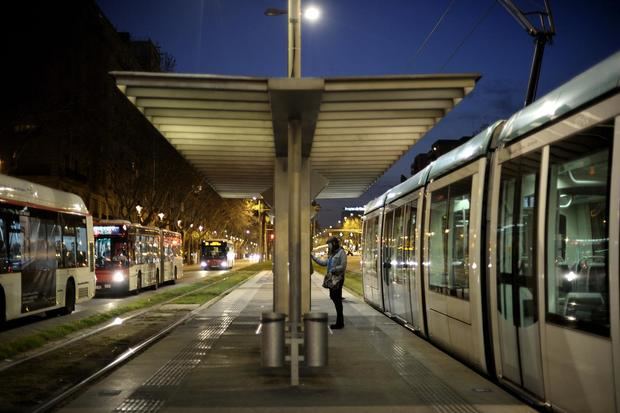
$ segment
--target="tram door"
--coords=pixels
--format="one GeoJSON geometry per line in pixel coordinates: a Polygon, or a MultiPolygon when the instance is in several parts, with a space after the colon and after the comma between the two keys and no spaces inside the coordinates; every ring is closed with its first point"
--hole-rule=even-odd
{"type": "Polygon", "coordinates": [[[381,267],[382,285],[384,310],[387,312],[392,312],[391,297],[391,281],[393,274],[393,266],[392,262],[395,261],[395,242],[393,230],[394,214],[394,210],[385,213],[383,230],[382,247],[381,267]]]}
{"type": "Polygon", "coordinates": [[[389,286],[389,297],[391,313],[394,316],[405,322],[412,323],[411,311],[409,274],[407,269],[408,265],[405,254],[408,247],[406,235],[404,231],[406,223],[407,212],[409,209],[408,205],[404,204],[396,208],[393,213],[394,214],[391,250],[392,259],[390,263],[389,273],[390,277],[388,280],[389,286]]]}
{"type": "Polygon", "coordinates": [[[497,228],[497,300],[499,315],[499,333],[502,377],[516,385],[540,397],[544,396],[541,361],[538,304],[539,297],[536,278],[536,229],[538,201],[537,193],[539,180],[540,152],[519,157],[502,164],[499,197],[499,212],[497,228]]]}

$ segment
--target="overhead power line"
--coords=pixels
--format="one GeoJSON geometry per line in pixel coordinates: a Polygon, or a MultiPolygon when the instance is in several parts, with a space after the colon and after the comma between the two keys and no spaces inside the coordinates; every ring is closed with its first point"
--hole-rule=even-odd
{"type": "Polygon", "coordinates": [[[431,37],[441,24],[444,18],[448,13],[455,1],[456,0],[452,0],[448,5],[444,12],[440,17],[431,31],[426,37],[416,52],[412,60],[412,65],[414,65],[417,58],[428,42],[431,37]]]}
{"type": "Polygon", "coordinates": [[[493,9],[496,3],[494,0],[490,5],[476,22],[472,28],[462,40],[452,53],[445,62],[440,69],[440,71],[444,69],[450,61],[453,58],[463,45],[475,31],[479,26],[488,16],[493,9]]]}

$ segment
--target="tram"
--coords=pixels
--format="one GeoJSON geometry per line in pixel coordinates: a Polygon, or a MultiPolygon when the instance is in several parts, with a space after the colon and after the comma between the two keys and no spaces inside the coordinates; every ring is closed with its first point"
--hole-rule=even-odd
{"type": "Polygon", "coordinates": [[[0,325],[5,321],[45,312],[67,314],[73,313],[76,303],[91,299],[95,293],[95,273],[93,255],[93,230],[92,219],[82,199],[76,195],[5,175],[0,175],[0,325]]]}
{"type": "Polygon", "coordinates": [[[363,280],[365,301],[443,349],[531,401],[565,412],[620,412],[620,243],[620,53],[615,54],[507,119],[498,122],[366,205],[363,226],[363,280]]]}

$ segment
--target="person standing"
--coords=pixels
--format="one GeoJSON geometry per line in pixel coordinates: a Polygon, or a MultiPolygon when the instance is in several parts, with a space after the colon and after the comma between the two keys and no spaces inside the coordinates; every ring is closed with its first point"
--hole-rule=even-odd
{"type": "Polygon", "coordinates": [[[332,274],[338,281],[330,290],[330,298],[334,303],[336,311],[336,323],[331,325],[331,329],[342,329],[344,325],[342,297],[342,291],[347,263],[347,254],[341,246],[338,237],[333,237],[327,240],[328,250],[328,256],[327,260],[322,260],[311,255],[312,259],[318,264],[327,267],[327,274],[332,274]]]}

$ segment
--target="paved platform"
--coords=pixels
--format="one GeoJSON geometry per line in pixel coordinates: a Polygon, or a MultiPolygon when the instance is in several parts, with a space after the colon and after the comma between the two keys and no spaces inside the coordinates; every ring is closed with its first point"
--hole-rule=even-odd
{"type": "MultiPolygon", "coordinates": [[[[144,353],[96,384],[63,408],[62,412],[244,412],[461,412],[530,412],[534,411],[492,383],[365,304],[362,299],[344,292],[345,329],[334,331],[329,337],[329,366],[324,368],[301,369],[300,386],[290,387],[289,368],[267,369],[260,367],[260,337],[256,333],[260,313],[271,310],[273,278],[270,272],[262,272],[182,326],[144,353]]],[[[331,323],[336,315],[326,290],[319,287],[323,278],[315,274],[312,280],[313,311],[329,312],[331,323]]]]}

